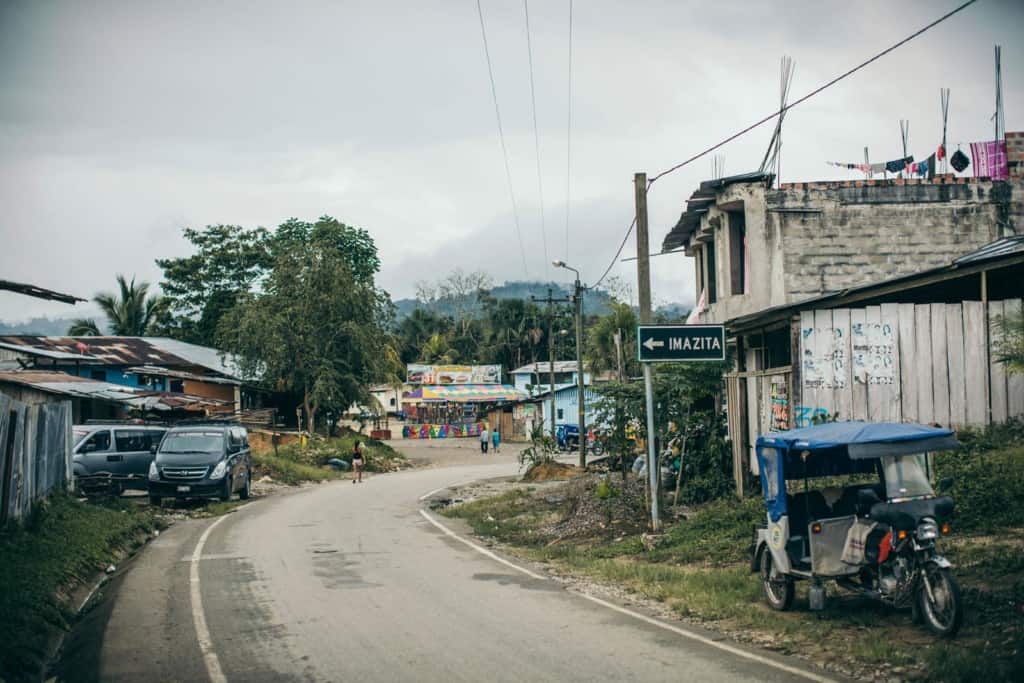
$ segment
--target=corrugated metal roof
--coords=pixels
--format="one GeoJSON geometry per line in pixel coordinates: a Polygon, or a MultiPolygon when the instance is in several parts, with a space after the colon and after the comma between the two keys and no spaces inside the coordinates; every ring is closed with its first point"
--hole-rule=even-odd
{"type": "Polygon", "coordinates": [[[225,405],[229,403],[220,400],[183,394],[143,390],[57,372],[25,370],[0,372],[0,383],[6,382],[29,387],[45,392],[67,397],[109,401],[152,410],[171,410],[177,408],[186,409],[225,405]]]}
{"type": "MultiPolygon", "coordinates": [[[[190,365],[200,366],[237,379],[242,379],[234,356],[213,348],[202,346],[162,337],[144,337],[139,338],[155,347],[186,361],[190,365]]],[[[166,363],[156,363],[160,365],[174,365],[166,363]]]]}
{"type": "Polygon", "coordinates": [[[0,343],[14,345],[27,352],[35,351],[65,354],[61,359],[73,359],[115,365],[145,365],[149,364],[175,366],[189,365],[188,361],[156,347],[140,337],[113,336],[67,336],[63,337],[22,335],[0,336],[0,343]],[[80,345],[86,347],[83,351],[80,345]]]}
{"type": "Polygon", "coordinates": [[[976,250],[955,259],[953,263],[957,265],[961,265],[980,262],[990,259],[1018,253],[1024,253],[1024,235],[1002,238],[986,245],[976,250]]]}
{"type": "Polygon", "coordinates": [[[243,383],[239,380],[235,379],[203,375],[156,366],[142,366],[138,367],[127,368],[124,372],[128,374],[147,375],[185,379],[207,383],[233,385],[239,385],[243,383]]]}
{"type": "MultiPolygon", "coordinates": [[[[512,370],[510,374],[532,374],[537,373],[542,374],[546,374],[550,373],[550,363],[546,361],[525,365],[517,369],[512,370]]],[[[577,361],[554,361],[554,372],[573,372],[577,370],[577,361]]]]}
{"type": "MultiPolygon", "coordinates": [[[[56,360],[63,360],[84,361],[88,362],[98,360],[93,356],[87,355],[80,353],[70,353],[62,351],[55,351],[26,344],[20,344],[7,341],[0,341],[0,348],[21,352],[30,355],[43,357],[56,360]]],[[[11,337],[0,337],[0,339],[11,339],[11,337]]]]}

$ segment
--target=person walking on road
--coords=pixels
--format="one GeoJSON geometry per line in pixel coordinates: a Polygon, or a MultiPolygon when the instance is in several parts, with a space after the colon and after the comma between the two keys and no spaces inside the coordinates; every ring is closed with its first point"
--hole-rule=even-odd
{"type": "Polygon", "coordinates": [[[497,425],[492,431],[492,440],[494,453],[497,454],[500,452],[500,434],[497,425]]]}
{"type": "Polygon", "coordinates": [[[480,435],[480,441],[481,453],[486,455],[488,451],[489,438],[489,434],[486,423],[482,427],[480,435]]]}
{"type": "Polygon", "coordinates": [[[353,484],[357,483],[361,483],[363,465],[365,460],[365,445],[357,439],[353,447],[352,458],[353,477],[352,480],[353,484]]]}

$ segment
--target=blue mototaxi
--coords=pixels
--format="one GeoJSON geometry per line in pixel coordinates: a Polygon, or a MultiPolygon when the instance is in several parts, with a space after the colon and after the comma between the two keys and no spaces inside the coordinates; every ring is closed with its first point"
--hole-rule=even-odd
{"type": "MultiPolygon", "coordinates": [[[[936,552],[935,539],[949,531],[954,502],[947,496],[937,495],[930,484],[927,453],[952,450],[960,446],[951,430],[911,424],[850,422],[836,422],[758,436],[756,452],[767,511],[767,525],[755,530],[751,569],[761,574],[766,600],[773,609],[786,610],[792,605],[795,580],[810,580],[810,608],[821,609],[824,604],[823,580],[835,580],[841,587],[896,607],[912,607],[915,619],[921,619],[938,636],[952,636],[960,626],[963,610],[959,590],[948,561],[936,552]],[[854,475],[850,486],[834,486],[838,478],[854,475]],[[809,481],[828,477],[823,487],[811,490],[809,481]],[[803,486],[790,491],[786,483],[803,479],[803,486]]],[[[946,479],[939,488],[953,483],[946,479]]]]}

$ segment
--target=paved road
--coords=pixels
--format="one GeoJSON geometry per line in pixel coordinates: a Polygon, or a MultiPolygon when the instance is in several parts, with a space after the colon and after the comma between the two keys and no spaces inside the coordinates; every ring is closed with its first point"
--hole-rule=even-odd
{"type": "Polygon", "coordinates": [[[436,487],[514,472],[515,464],[504,458],[487,464],[416,470],[375,477],[358,486],[345,481],[259,500],[220,520],[193,520],[175,525],[151,544],[118,580],[72,641],[73,663],[61,673],[68,680],[137,681],[395,681],[796,680],[795,675],[686,638],[581,598],[554,581],[531,578],[479,553],[440,531],[421,516],[419,498],[436,487]]]}

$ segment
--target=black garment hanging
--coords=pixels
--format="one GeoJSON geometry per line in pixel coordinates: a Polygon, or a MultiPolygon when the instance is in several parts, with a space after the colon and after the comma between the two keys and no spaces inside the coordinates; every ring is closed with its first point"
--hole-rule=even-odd
{"type": "Polygon", "coordinates": [[[970,165],[970,161],[966,154],[965,155],[959,148],[950,158],[949,164],[958,172],[962,172],[970,165]]]}

